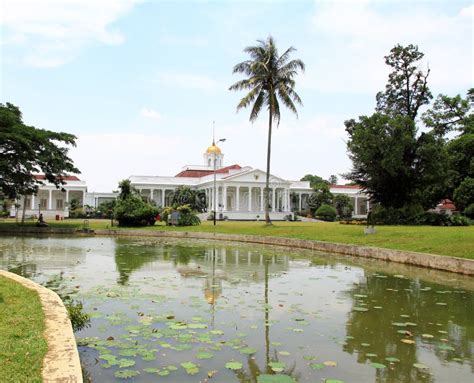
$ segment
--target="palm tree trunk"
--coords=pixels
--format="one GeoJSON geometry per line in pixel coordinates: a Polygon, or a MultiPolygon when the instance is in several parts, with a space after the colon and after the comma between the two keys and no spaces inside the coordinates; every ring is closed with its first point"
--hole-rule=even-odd
{"type": "Polygon", "coordinates": [[[268,132],[267,155],[267,163],[266,176],[265,199],[265,218],[266,224],[271,224],[270,215],[270,189],[269,185],[270,177],[270,168],[271,148],[272,126],[272,106],[270,106],[269,111],[269,128],[268,132]]]}

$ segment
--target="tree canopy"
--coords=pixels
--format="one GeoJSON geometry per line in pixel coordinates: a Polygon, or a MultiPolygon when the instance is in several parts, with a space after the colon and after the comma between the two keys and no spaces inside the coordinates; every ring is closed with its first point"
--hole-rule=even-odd
{"type": "Polygon", "coordinates": [[[0,104],[0,190],[11,199],[27,194],[36,193],[43,181],[34,176],[40,173],[45,175],[46,180],[53,184],[58,188],[65,183],[63,178],[70,173],[80,173],[68,156],[69,146],[76,146],[76,137],[71,134],[40,129],[23,124],[22,113],[18,107],[10,103],[0,104]]]}
{"type": "Polygon", "coordinates": [[[454,190],[470,172],[472,160],[472,138],[468,135],[472,132],[474,120],[472,110],[474,91],[469,89],[467,98],[439,95],[431,108],[421,116],[421,120],[425,124],[421,126],[418,118],[421,107],[428,104],[432,96],[427,83],[429,69],[425,73],[417,67],[417,62],[424,56],[415,45],[402,46],[397,44],[385,58],[386,64],[392,68],[385,91],[377,93],[376,112],[370,116],[362,116],[344,122],[349,136],[347,144],[349,156],[352,161],[352,169],[344,177],[362,186],[374,201],[387,208],[400,208],[410,206],[419,206],[425,209],[433,207],[443,198],[451,198],[454,190]],[[461,136],[449,141],[445,134],[452,131],[461,132],[461,136]]]}

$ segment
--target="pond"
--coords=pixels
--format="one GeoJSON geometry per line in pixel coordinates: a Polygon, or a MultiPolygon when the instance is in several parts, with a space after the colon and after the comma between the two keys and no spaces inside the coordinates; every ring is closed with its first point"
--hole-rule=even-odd
{"type": "Polygon", "coordinates": [[[2,237],[0,243],[0,267],[58,289],[83,303],[85,311],[91,313],[91,326],[76,333],[82,364],[92,382],[110,382],[126,379],[137,382],[339,382],[469,382],[474,380],[474,279],[469,277],[390,263],[283,248],[231,243],[135,238],[85,237],[2,237]]]}

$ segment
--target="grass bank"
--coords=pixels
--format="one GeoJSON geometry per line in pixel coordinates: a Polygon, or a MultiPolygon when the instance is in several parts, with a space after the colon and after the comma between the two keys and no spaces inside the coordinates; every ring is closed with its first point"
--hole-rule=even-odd
{"type": "MultiPolygon", "coordinates": [[[[369,246],[450,256],[474,259],[474,226],[464,227],[405,226],[377,226],[377,233],[373,235],[364,235],[364,226],[354,225],[342,225],[338,223],[318,222],[275,222],[272,226],[267,226],[260,222],[248,222],[228,221],[230,222],[217,222],[216,231],[220,233],[271,236],[315,240],[339,243],[369,246]]],[[[171,227],[160,224],[145,229],[151,230],[166,230],[196,232],[213,232],[214,228],[212,222],[206,221],[199,226],[187,227],[171,227]]],[[[66,221],[50,222],[51,226],[81,228],[84,220],[64,220],[66,221]]],[[[110,228],[110,220],[89,220],[90,229],[105,229],[110,228]]],[[[14,225],[13,219],[0,223],[0,225],[14,225]]]]}
{"type": "Polygon", "coordinates": [[[0,275],[0,382],[42,382],[41,373],[42,362],[47,350],[47,344],[43,336],[44,328],[44,316],[38,293],[0,275]]]}

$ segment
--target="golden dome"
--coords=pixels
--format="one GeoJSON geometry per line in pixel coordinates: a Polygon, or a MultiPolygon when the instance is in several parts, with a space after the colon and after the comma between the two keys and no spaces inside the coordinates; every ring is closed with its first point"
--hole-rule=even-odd
{"type": "Polygon", "coordinates": [[[221,149],[213,143],[210,147],[207,148],[206,153],[209,154],[221,154],[221,149]]]}

